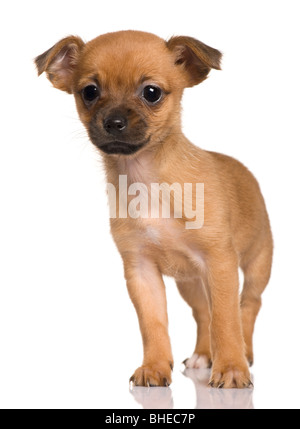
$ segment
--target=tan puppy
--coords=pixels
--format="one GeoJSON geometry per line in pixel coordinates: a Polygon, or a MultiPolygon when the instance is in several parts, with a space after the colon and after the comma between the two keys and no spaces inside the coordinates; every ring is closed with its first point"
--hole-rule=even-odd
{"type": "MultiPolygon", "coordinates": [[[[185,361],[187,367],[209,366],[212,362],[211,386],[228,388],[235,387],[242,388],[251,385],[248,363],[253,362],[252,337],[255,320],[261,304],[261,295],[269,280],[272,257],[272,237],[266,208],[257,182],[253,176],[241,163],[227,156],[202,150],[188,141],[181,132],[180,103],[184,88],[198,84],[206,78],[211,68],[220,69],[220,52],[190,37],[173,37],[167,42],[152,34],[132,31],[104,34],[85,44],[80,38],[69,36],[35,59],[39,74],[46,72],[54,87],[74,94],[79,115],[92,141],[101,151],[106,169],[107,180],[116,191],[116,215],[111,218],[111,231],[123,259],[128,290],[138,315],[144,349],[143,365],[136,370],[131,379],[136,385],[169,385],[173,361],[169,337],[165,289],[162,275],[174,276],[181,295],[192,308],[198,329],[196,346],[193,356],[185,361]],[[204,183],[204,220],[192,229],[187,227],[187,220],[193,218],[185,213],[178,217],[178,208],[182,202],[177,191],[189,184],[204,183]],[[170,200],[170,216],[151,216],[150,202],[146,197],[153,184],[178,184],[170,200]],[[130,208],[134,193],[121,191],[120,178],[125,178],[127,187],[138,182],[140,191],[140,205],[148,209],[138,218],[130,208]],[[239,265],[244,272],[244,287],[240,298],[238,272],[239,265]]],[[[190,192],[194,209],[197,204],[195,194],[190,192]]],[[[158,202],[162,211],[162,192],[158,202]]]]}

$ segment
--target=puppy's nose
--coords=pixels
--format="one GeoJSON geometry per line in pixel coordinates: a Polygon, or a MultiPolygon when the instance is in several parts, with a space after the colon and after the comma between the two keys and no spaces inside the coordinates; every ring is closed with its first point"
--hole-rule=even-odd
{"type": "Polygon", "coordinates": [[[103,124],[105,130],[110,134],[114,135],[118,135],[122,133],[127,127],[128,122],[126,118],[120,115],[112,115],[104,119],[103,124]]]}

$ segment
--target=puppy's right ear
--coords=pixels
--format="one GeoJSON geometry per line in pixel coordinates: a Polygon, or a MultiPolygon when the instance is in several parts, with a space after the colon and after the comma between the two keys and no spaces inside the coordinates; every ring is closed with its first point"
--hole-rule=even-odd
{"type": "Polygon", "coordinates": [[[63,39],[56,44],[51,48],[42,54],[35,58],[35,62],[39,75],[46,72],[48,78],[52,83],[54,87],[60,89],[69,93],[73,93],[73,76],[75,68],[77,64],[80,53],[85,44],[82,39],[76,36],[70,36],[63,39]]]}

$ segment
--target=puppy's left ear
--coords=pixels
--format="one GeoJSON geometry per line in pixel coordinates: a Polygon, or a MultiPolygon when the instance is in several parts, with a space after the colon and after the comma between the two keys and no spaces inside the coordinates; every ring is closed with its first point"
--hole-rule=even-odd
{"type": "Polygon", "coordinates": [[[166,42],[167,47],[173,52],[175,65],[182,68],[183,71],[186,76],[186,86],[191,87],[205,80],[208,74],[212,68],[219,70],[221,69],[220,64],[222,55],[220,51],[208,46],[201,42],[191,37],[181,36],[175,36],[166,42]]]}
{"type": "Polygon", "coordinates": [[[78,60],[81,51],[85,44],[82,39],[76,36],[70,36],[61,40],[48,50],[42,54],[35,58],[35,62],[39,75],[46,71],[48,79],[52,82],[53,86],[69,93],[72,93],[73,85],[73,76],[78,60]]]}

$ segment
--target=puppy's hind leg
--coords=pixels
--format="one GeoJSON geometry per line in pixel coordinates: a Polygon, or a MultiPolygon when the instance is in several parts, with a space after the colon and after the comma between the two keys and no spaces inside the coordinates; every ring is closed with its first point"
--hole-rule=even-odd
{"type": "Polygon", "coordinates": [[[184,361],[185,366],[188,368],[206,368],[211,366],[210,337],[209,329],[210,321],[210,317],[208,303],[204,287],[200,278],[199,279],[184,281],[177,281],[177,286],[180,293],[184,300],[191,306],[194,318],[197,325],[197,338],[194,352],[192,356],[184,361]]]}
{"type": "Polygon", "coordinates": [[[243,259],[241,265],[244,275],[244,284],[241,296],[241,310],[243,333],[246,346],[246,356],[250,366],[253,364],[253,344],[252,340],[255,322],[258,313],[261,306],[261,295],[269,281],[271,270],[273,246],[271,236],[266,242],[264,246],[260,248],[256,254],[247,255],[243,259]]]}

